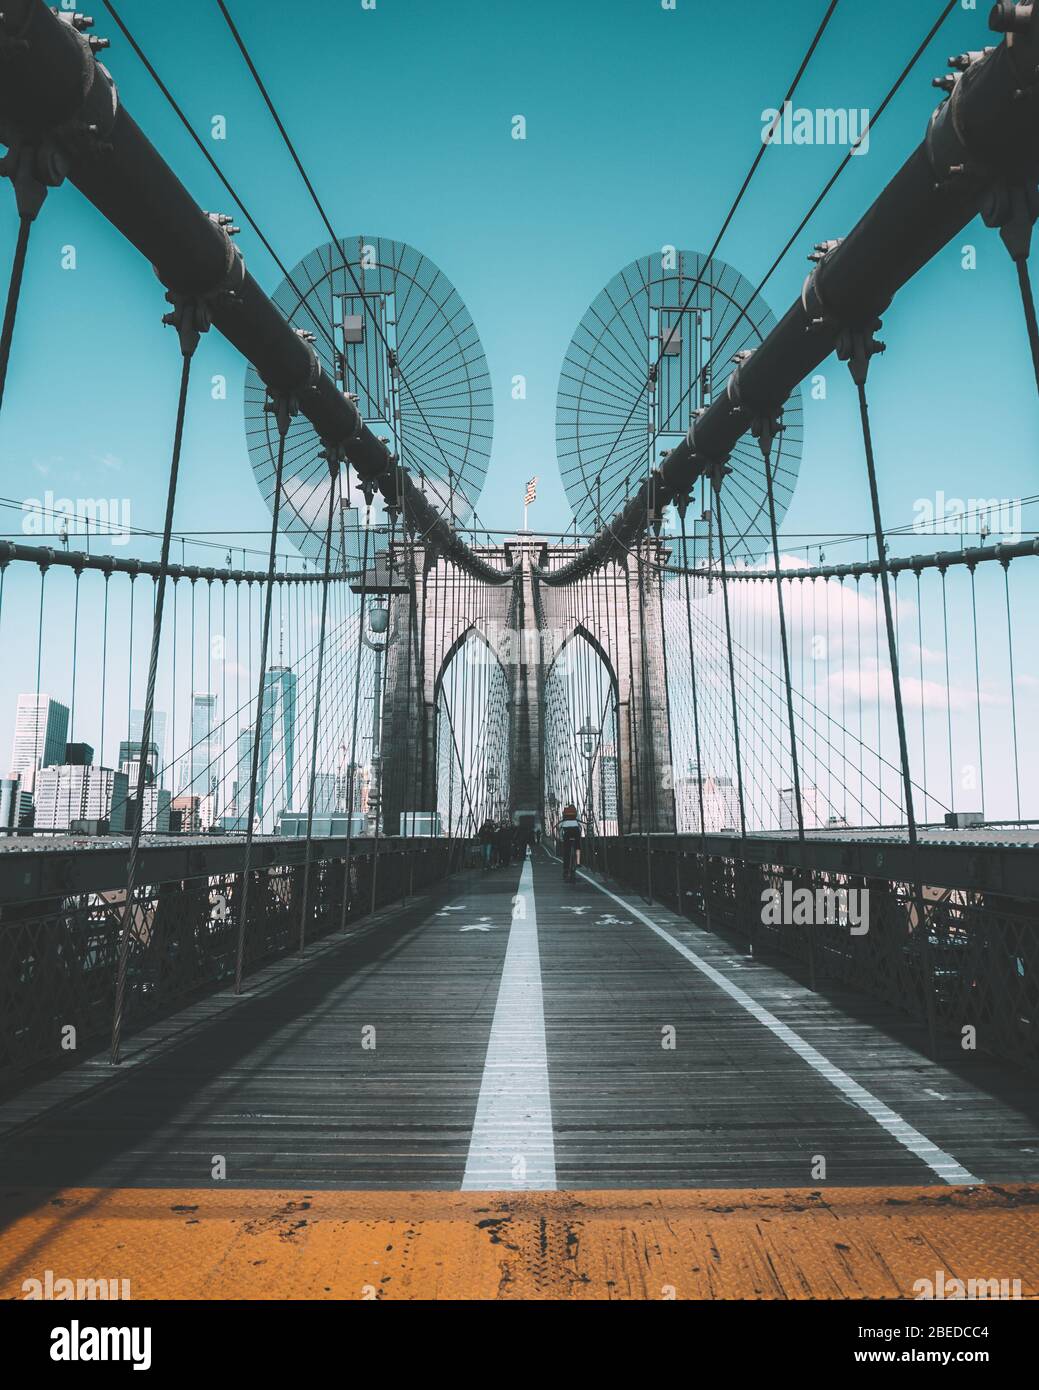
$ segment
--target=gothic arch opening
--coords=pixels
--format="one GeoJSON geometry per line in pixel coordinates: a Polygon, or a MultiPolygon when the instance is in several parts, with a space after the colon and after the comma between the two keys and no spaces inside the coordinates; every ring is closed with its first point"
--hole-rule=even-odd
{"type": "Polygon", "coordinates": [[[486,818],[499,820],[508,814],[510,794],[509,742],[510,698],[509,680],[500,659],[479,628],[471,625],[448,649],[437,675],[434,689],[437,808],[441,833],[452,836],[473,836],[486,818]]]}
{"type": "Polygon", "coordinates": [[[602,646],[584,626],[578,626],[562,645],[546,672],[544,684],[544,799],[547,827],[550,832],[567,802],[575,805],[591,834],[618,835],[621,819],[619,764],[619,695],[616,674],[602,646]]]}

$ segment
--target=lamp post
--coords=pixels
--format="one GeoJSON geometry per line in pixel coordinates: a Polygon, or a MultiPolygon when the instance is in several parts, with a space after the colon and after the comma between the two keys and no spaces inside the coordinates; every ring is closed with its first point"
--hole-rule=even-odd
{"type": "Polygon", "coordinates": [[[577,733],[579,744],[579,750],[587,765],[586,818],[590,836],[593,816],[593,771],[595,758],[598,750],[599,729],[594,725],[590,713],[577,733]]]}
{"type": "Polygon", "coordinates": [[[381,748],[383,661],[384,655],[393,638],[388,633],[390,612],[387,606],[377,604],[368,606],[366,615],[371,637],[362,627],[362,642],[374,652],[375,660],[372,723],[372,750],[371,755],[372,781],[369,793],[369,807],[373,814],[373,827],[377,835],[381,810],[381,748]],[[384,636],[385,640],[380,643],[372,640],[372,636],[384,636]]]}

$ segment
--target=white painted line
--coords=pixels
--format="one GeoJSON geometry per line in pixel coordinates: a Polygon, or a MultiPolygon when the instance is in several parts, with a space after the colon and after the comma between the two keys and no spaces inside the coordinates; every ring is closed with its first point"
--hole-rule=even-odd
{"type": "Polygon", "coordinates": [[[464,1176],[461,1190],[556,1190],[556,1175],[535,900],[531,860],[526,859],[523,866],[508,941],[464,1176]]]}
{"type": "Polygon", "coordinates": [[[641,921],[778,1038],[908,1150],[923,1161],[939,1178],[950,1184],[983,1185],[981,1181],[830,1061],[792,1029],[783,1023],[720,972],[634,906],[628,903],[581,870],[580,876],[641,921]]]}

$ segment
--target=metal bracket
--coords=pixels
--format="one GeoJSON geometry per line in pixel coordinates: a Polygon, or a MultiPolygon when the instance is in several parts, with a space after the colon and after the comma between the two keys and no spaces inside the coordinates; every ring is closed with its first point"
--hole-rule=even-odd
{"type": "Polygon", "coordinates": [[[785,427],[782,421],[783,411],[781,407],[777,410],[764,410],[753,417],[749,431],[758,441],[760,450],[767,465],[770,458],[772,445],[777,436],[782,433],[785,427]]]}
{"type": "Polygon", "coordinates": [[[178,291],[168,290],[165,297],[172,306],[172,310],[164,315],[162,321],[164,325],[174,327],[178,333],[182,355],[186,358],[192,357],[204,332],[208,331],[212,321],[208,304],[204,297],[182,294],[178,291]]]}
{"type": "Polygon", "coordinates": [[[1016,262],[1025,260],[1030,253],[1032,229],[1039,216],[1039,187],[1032,185],[1016,185],[998,184],[991,189],[981,209],[984,223],[991,228],[998,228],[1002,239],[1012,259],[1016,262]]]}
{"type": "Polygon", "coordinates": [[[9,145],[8,153],[0,159],[0,176],[10,178],[14,190],[19,217],[31,221],[35,220],[50,188],[57,187],[65,180],[69,166],[56,143],[48,137],[36,145],[30,144],[14,133],[2,132],[2,136],[9,145]]]}
{"type": "Polygon", "coordinates": [[[854,383],[858,386],[865,386],[870,362],[873,356],[885,352],[887,345],[875,338],[875,331],[881,327],[881,320],[877,318],[863,328],[843,328],[838,335],[836,345],[836,353],[839,360],[847,362],[854,383]]]}
{"type": "Polygon", "coordinates": [[[286,434],[292,419],[298,412],[298,404],[294,397],[286,393],[268,388],[269,399],[265,404],[265,411],[274,416],[279,434],[283,439],[286,434]]]}

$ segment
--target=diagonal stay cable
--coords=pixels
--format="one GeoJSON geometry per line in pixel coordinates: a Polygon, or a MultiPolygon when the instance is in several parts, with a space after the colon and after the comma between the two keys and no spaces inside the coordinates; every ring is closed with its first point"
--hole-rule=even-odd
{"type": "MultiPolygon", "coordinates": [[[[301,178],[343,264],[364,305],[379,340],[386,351],[391,352],[389,343],[353,269],[343,252],[338,237],[319,196],[244,41],[224,1],[217,0],[218,7],[223,17],[301,178]]],[[[397,375],[412,401],[429,437],[437,446],[445,466],[450,472],[451,467],[436,436],[398,361],[397,375]]]]}
{"type": "MultiPolygon", "coordinates": [[[[680,312],[686,312],[702,281],[704,271],[710,266],[731,223],[749,188],[771,140],[763,140],[739,189],[686,298],[680,312]]],[[[781,112],[786,103],[791,100],[840,0],[830,0],[826,11],[789,87],[779,108],[781,112]]],[[[659,367],[664,355],[665,344],[663,338],[653,367],[643,384],[601,467],[604,471],[615,449],[631,422],[648,389],[650,378],[659,367]]]]}
{"type": "MultiPolygon", "coordinates": [[[[304,297],[289,271],[259,226],[234,186],[226,176],[194,127],[110,0],[101,0],[111,17],[161,93],[164,97],[263,246],[300,299],[304,297]]],[[[329,345],[334,349],[335,345],[332,340],[329,345]]]]}

